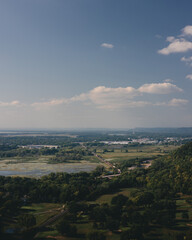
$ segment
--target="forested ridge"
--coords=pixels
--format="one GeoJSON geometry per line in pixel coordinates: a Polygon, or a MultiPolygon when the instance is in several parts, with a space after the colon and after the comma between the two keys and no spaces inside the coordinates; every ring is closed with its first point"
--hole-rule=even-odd
{"type": "Polygon", "coordinates": [[[152,187],[154,189],[158,189],[158,188],[167,190],[175,193],[180,192],[184,194],[192,194],[192,142],[191,142],[184,145],[166,157],[164,157],[161,159],[155,161],[148,173],[146,178],[148,187],[152,187]]]}

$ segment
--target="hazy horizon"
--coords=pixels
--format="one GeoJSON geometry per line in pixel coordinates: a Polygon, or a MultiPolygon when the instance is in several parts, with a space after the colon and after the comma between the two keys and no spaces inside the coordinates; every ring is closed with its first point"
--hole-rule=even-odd
{"type": "Polygon", "coordinates": [[[158,133],[158,130],[170,130],[175,129],[179,130],[181,129],[185,130],[188,129],[192,130],[192,127],[188,126],[189,127],[144,127],[126,128],[3,128],[0,129],[0,133],[3,132],[12,132],[10,131],[17,132],[55,132],[68,132],[89,131],[110,131],[108,132],[118,131],[122,132],[126,131],[143,130],[143,129],[150,130],[157,130],[158,133]]]}

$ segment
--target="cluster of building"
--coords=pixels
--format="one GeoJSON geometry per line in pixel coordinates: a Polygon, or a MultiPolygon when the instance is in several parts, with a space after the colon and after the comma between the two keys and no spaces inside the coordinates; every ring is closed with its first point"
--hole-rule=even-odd
{"type": "Polygon", "coordinates": [[[100,142],[109,145],[120,145],[137,144],[161,144],[172,143],[176,143],[184,141],[190,141],[192,138],[190,137],[183,138],[179,137],[166,137],[160,140],[158,139],[148,138],[133,138],[135,139],[128,138],[128,140],[126,141],[102,141],[100,142]]]}
{"type": "Polygon", "coordinates": [[[143,144],[157,144],[158,142],[158,140],[152,140],[148,138],[141,138],[137,139],[131,139],[127,141],[102,141],[102,143],[109,145],[126,145],[134,143],[143,144]]]}

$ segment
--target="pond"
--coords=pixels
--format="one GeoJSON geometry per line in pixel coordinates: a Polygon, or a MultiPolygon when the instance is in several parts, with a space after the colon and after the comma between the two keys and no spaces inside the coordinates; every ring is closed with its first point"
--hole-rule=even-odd
{"type": "Polygon", "coordinates": [[[3,176],[19,176],[36,177],[40,177],[48,174],[52,172],[60,172],[75,173],[84,171],[86,172],[90,172],[94,170],[98,165],[97,163],[92,163],[84,161],[83,162],[75,163],[67,163],[53,164],[49,164],[45,162],[35,162],[19,163],[7,164],[7,160],[2,160],[4,161],[0,161],[0,175],[3,176]]]}

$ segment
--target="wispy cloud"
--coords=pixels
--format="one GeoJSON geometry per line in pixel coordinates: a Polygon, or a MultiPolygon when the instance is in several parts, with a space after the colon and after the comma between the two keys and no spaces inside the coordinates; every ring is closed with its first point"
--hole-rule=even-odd
{"type": "Polygon", "coordinates": [[[68,104],[74,102],[78,102],[87,100],[88,98],[87,94],[82,93],[82,94],[75,96],[74,96],[70,98],[50,99],[52,100],[41,102],[36,102],[31,104],[31,106],[36,108],[39,109],[48,107],[61,105],[64,104],[68,104]]]}
{"type": "Polygon", "coordinates": [[[161,39],[163,37],[161,35],[157,34],[155,36],[157,39],[161,39]]]}
{"type": "Polygon", "coordinates": [[[185,99],[180,99],[174,98],[170,101],[169,101],[168,105],[171,106],[177,107],[180,106],[186,105],[189,101],[185,99]]]}
{"type": "Polygon", "coordinates": [[[165,79],[164,82],[166,83],[170,83],[175,81],[171,79],[170,79],[165,79]]]}
{"type": "Polygon", "coordinates": [[[176,107],[180,107],[186,105],[189,101],[186,99],[173,98],[172,100],[171,98],[171,100],[167,102],[163,102],[153,103],[154,106],[165,106],[176,107]]]}
{"type": "Polygon", "coordinates": [[[187,63],[185,64],[192,67],[192,56],[188,57],[185,57],[185,56],[181,58],[181,61],[187,63]]]}
{"type": "Polygon", "coordinates": [[[192,74],[190,74],[186,76],[186,79],[192,80],[192,74]]]}
{"type": "Polygon", "coordinates": [[[36,102],[31,104],[31,106],[37,108],[46,107],[55,106],[68,103],[69,101],[69,99],[65,98],[61,99],[53,99],[49,101],[41,102],[36,102]]]}
{"type": "Polygon", "coordinates": [[[101,46],[102,47],[111,49],[114,48],[114,45],[110,43],[102,43],[101,46]]]}
{"type": "Polygon", "coordinates": [[[168,94],[176,92],[182,92],[183,90],[175,85],[171,83],[167,82],[162,83],[158,83],[144,84],[138,88],[134,88],[130,86],[126,87],[111,88],[103,86],[99,86],[93,89],[86,93],[81,94],[70,98],[54,99],[49,101],[43,102],[37,102],[32,104],[31,106],[39,109],[47,107],[51,107],[76,102],[90,103],[95,104],[97,108],[104,109],[115,109],[131,107],[142,107],[152,105],[167,105],[162,103],[155,103],[147,101],[135,100],[135,98],[140,97],[140,98],[147,94],[147,95],[156,94],[160,95],[164,94],[168,94]]]}
{"type": "Polygon", "coordinates": [[[16,101],[6,102],[0,101],[0,107],[4,107],[15,106],[20,106],[21,105],[19,101],[15,100],[16,101]]]}

